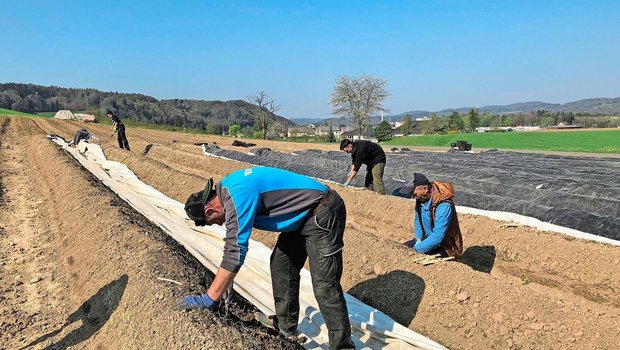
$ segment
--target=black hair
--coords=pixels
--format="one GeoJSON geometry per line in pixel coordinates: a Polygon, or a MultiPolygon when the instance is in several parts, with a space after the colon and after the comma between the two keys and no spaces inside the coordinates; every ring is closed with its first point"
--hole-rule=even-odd
{"type": "Polygon", "coordinates": [[[342,150],[350,144],[352,144],[352,141],[348,139],[343,139],[340,144],[340,150],[342,150]]]}

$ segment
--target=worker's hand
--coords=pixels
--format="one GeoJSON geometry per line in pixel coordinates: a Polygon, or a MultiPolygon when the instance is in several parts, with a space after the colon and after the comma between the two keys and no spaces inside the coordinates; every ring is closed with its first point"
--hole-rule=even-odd
{"type": "Polygon", "coordinates": [[[208,294],[202,294],[204,295],[193,296],[189,296],[181,298],[176,301],[177,310],[207,309],[212,309],[217,303],[208,296],[208,294]]]}
{"type": "Polygon", "coordinates": [[[350,180],[345,181],[342,185],[345,187],[348,187],[350,183],[350,180]]]}
{"type": "Polygon", "coordinates": [[[415,242],[415,240],[409,240],[403,243],[402,244],[407,247],[410,248],[412,248],[414,246],[415,242]]]}
{"type": "Polygon", "coordinates": [[[415,244],[417,241],[417,239],[412,239],[414,240],[410,240],[403,243],[403,245],[409,248],[413,249],[415,245],[415,244]]]}

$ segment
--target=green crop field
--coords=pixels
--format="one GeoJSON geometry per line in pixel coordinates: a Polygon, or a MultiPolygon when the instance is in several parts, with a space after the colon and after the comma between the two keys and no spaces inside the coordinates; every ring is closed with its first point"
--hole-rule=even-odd
{"type": "Polygon", "coordinates": [[[410,136],[398,137],[380,144],[386,146],[427,146],[448,147],[458,140],[464,140],[472,144],[474,148],[489,148],[523,150],[541,150],[575,152],[606,153],[620,153],[620,129],[611,129],[609,130],[551,131],[547,132],[516,132],[502,133],[498,132],[486,133],[410,136]]]}

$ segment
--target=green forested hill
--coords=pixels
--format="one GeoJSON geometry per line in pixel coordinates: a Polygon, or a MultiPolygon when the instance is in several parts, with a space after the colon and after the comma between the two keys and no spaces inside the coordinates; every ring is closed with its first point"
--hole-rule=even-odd
{"type": "MultiPolygon", "coordinates": [[[[175,99],[161,100],[141,94],[110,92],[104,92],[93,89],[83,89],[15,83],[0,84],[0,107],[27,113],[48,112],[54,112],[61,109],[68,109],[74,111],[88,111],[102,118],[108,108],[117,112],[122,119],[151,123],[160,125],[183,126],[190,128],[196,128],[205,129],[209,126],[226,130],[230,124],[238,124],[244,127],[250,127],[254,125],[254,120],[252,114],[258,107],[242,100],[222,101],[214,101],[175,99]]],[[[293,125],[294,123],[287,119],[273,115],[277,122],[283,125],[293,125]]]]}

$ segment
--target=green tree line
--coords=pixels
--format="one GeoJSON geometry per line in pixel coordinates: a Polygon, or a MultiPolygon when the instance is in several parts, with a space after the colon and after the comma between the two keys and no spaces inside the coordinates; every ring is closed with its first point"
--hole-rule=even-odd
{"type": "MultiPolygon", "coordinates": [[[[0,84],[0,108],[10,109],[27,113],[54,112],[62,109],[92,113],[103,118],[107,109],[115,111],[123,119],[162,125],[200,129],[213,133],[227,131],[230,125],[235,124],[243,128],[254,128],[255,122],[254,113],[259,107],[243,100],[221,101],[214,101],[179,99],[172,99],[160,100],[146,95],[130,93],[104,92],[94,89],[82,89],[14,83],[0,84]]],[[[295,125],[292,121],[268,112],[276,121],[285,125],[295,125]]]]}
{"type": "MultiPolygon", "coordinates": [[[[476,128],[481,127],[492,127],[490,128],[525,126],[534,126],[547,127],[556,126],[561,123],[565,125],[580,125],[586,127],[598,127],[602,128],[611,127],[617,127],[620,122],[620,117],[616,116],[595,115],[588,113],[558,112],[551,112],[543,110],[527,113],[519,113],[504,115],[497,115],[486,113],[481,115],[477,109],[472,109],[468,112],[462,114],[456,111],[448,115],[440,116],[433,114],[428,117],[431,119],[423,123],[423,134],[443,134],[452,133],[475,132],[476,128]]],[[[407,115],[403,119],[404,124],[402,129],[405,134],[410,130],[412,123],[411,116],[407,115]]]]}

